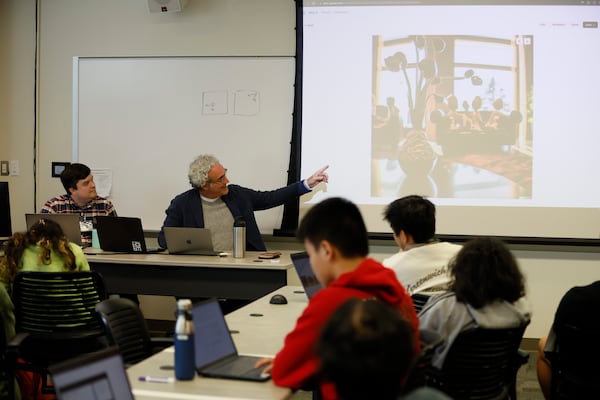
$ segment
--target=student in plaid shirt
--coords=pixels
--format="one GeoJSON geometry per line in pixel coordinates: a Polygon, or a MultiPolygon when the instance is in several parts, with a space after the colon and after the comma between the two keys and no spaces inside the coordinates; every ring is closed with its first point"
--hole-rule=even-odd
{"type": "Polygon", "coordinates": [[[83,164],[74,163],[67,166],[62,172],[60,177],[67,194],[52,198],[45,203],[41,210],[41,213],[60,213],[79,214],[82,228],[82,242],[84,246],[91,244],[91,232],[93,225],[92,221],[94,216],[101,215],[117,216],[117,212],[112,202],[102,197],[98,196],[92,174],[89,167],[83,164]]]}

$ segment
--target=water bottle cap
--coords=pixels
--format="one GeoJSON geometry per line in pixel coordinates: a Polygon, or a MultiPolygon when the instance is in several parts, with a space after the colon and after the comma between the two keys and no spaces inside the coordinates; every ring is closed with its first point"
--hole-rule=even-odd
{"type": "Polygon", "coordinates": [[[180,299],[177,301],[177,305],[178,309],[191,309],[192,303],[190,299],[180,299]]]}
{"type": "Polygon", "coordinates": [[[240,217],[239,217],[235,219],[234,223],[234,227],[245,227],[246,225],[245,221],[240,217]]]}

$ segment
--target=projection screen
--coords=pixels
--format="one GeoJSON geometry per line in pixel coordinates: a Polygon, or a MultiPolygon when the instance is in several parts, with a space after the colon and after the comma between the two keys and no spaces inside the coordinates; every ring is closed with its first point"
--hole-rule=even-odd
{"type": "Polygon", "coordinates": [[[331,196],[343,196],[359,204],[370,232],[391,232],[382,216],[382,210],[389,202],[404,195],[417,194],[429,197],[437,206],[438,233],[452,235],[491,235],[515,237],[600,239],[600,123],[600,103],[597,96],[600,88],[600,1],[459,1],[304,1],[302,9],[302,70],[301,175],[305,177],[324,164],[329,164],[330,181],[326,189],[300,201],[300,216],[314,203],[331,196]]]}

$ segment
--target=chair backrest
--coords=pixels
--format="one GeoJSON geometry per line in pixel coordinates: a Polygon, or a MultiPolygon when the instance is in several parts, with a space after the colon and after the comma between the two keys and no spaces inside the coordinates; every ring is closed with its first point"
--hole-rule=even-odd
{"type": "Polygon", "coordinates": [[[81,354],[96,350],[106,345],[104,328],[100,319],[95,311],[95,305],[106,297],[105,286],[101,275],[93,271],[81,272],[21,272],[16,275],[13,284],[12,296],[15,309],[16,329],[18,334],[28,334],[27,339],[18,350],[21,357],[42,369],[47,365],[81,354]]]}
{"type": "Polygon", "coordinates": [[[16,327],[17,332],[26,332],[42,336],[62,335],[67,332],[74,334],[79,331],[81,335],[87,335],[91,331],[103,331],[103,326],[95,311],[95,305],[106,297],[105,286],[101,275],[93,271],[81,272],[21,272],[16,275],[13,284],[12,298],[15,307],[16,327]]]}
{"type": "Polygon", "coordinates": [[[597,345],[597,340],[600,336],[600,332],[586,330],[570,325],[565,325],[554,327],[557,339],[555,351],[549,355],[552,370],[551,399],[585,399],[600,398],[600,367],[597,362],[600,357],[600,349],[597,345]]]}
{"type": "Polygon", "coordinates": [[[478,328],[460,333],[451,346],[441,371],[431,368],[427,371],[427,384],[436,387],[455,399],[499,399],[506,399],[511,391],[511,387],[516,379],[516,374],[521,362],[518,358],[518,349],[526,326],[521,326],[516,328],[498,329],[488,329],[478,328]]]}
{"type": "Polygon", "coordinates": [[[436,350],[440,346],[444,343],[443,337],[436,331],[423,329],[419,329],[419,340],[421,347],[421,351],[417,354],[411,367],[407,374],[407,378],[403,389],[403,393],[407,393],[426,384],[426,373],[431,364],[431,361],[436,350]]]}
{"type": "Polygon", "coordinates": [[[12,298],[15,307],[16,327],[17,332],[26,332],[38,335],[61,335],[67,332],[74,334],[79,331],[83,336],[92,331],[103,331],[103,326],[95,311],[95,305],[106,297],[104,281],[99,273],[91,271],[81,272],[21,272],[16,275],[13,284],[12,298]]]}
{"type": "Polygon", "coordinates": [[[123,359],[126,364],[133,364],[142,360],[152,354],[152,345],[149,332],[145,320],[141,311],[136,303],[126,298],[109,298],[97,304],[96,309],[100,315],[106,329],[110,341],[118,347],[123,359]]]}
{"type": "Polygon", "coordinates": [[[431,296],[429,295],[424,294],[420,293],[416,293],[412,295],[411,296],[415,310],[418,314],[420,312],[431,296]]]}
{"type": "Polygon", "coordinates": [[[25,338],[16,345],[11,345],[11,349],[17,352],[20,358],[15,363],[16,369],[38,372],[41,376],[41,393],[50,393],[54,391],[47,378],[47,369],[49,365],[106,347],[106,337],[103,325],[95,310],[95,305],[106,297],[105,286],[101,275],[93,271],[82,272],[20,272],[14,277],[12,295],[15,311],[17,337],[25,338]]]}

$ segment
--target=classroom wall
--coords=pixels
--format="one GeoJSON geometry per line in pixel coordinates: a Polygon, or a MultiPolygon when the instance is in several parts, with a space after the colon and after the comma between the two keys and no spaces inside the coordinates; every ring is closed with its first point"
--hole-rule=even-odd
{"type": "Polygon", "coordinates": [[[34,96],[35,78],[35,0],[1,0],[0,5],[0,73],[0,160],[18,160],[21,174],[17,176],[0,176],[0,181],[8,181],[11,198],[11,219],[13,226],[13,231],[25,227],[24,213],[33,210],[34,204],[34,152],[33,148],[35,129],[35,100],[34,96]]]}
{"type": "MultiPolygon", "coordinates": [[[[36,49],[35,35],[36,0],[0,0],[0,7],[0,87],[0,159],[19,159],[21,174],[7,179],[11,184],[11,199],[13,230],[22,230],[25,226],[23,214],[39,208],[45,200],[64,191],[58,179],[51,177],[51,161],[70,161],[72,153],[72,56],[222,55],[295,55],[295,4],[293,0],[190,0],[183,12],[171,14],[149,14],[146,0],[45,0],[39,2],[39,48],[36,49]],[[34,112],[35,58],[36,50],[39,54],[37,115],[34,112]],[[38,127],[37,151],[32,150],[35,123],[38,127]],[[34,161],[37,161],[37,190],[34,184],[34,161]]],[[[600,279],[600,254],[580,251],[556,251],[550,248],[514,251],[526,275],[534,315],[525,337],[535,338],[546,334],[558,301],[568,288],[600,279]]],[[[374,244],[371,249],[374,257],[380,259],[396,251],[394,243],[374,244]]],[[[293,242],[267,239],[268,248],[297,247],[293,242]]]]}
{"type": "Polygon", "coordinates": [[[38,205],[58,192],[64,191],[57,179],[48,179],[52,161],[71,161],[72,121],[72,56],[97,56],[236,55],[294,55],[294,33],[295,3],[291,0],[190,0],[182,13],[153,14],[148,12],[146,0],[52,0],[40,2],[41,39],[40,72],[40,141],[41,148],[38,205]]]}
{"type": "MultiPolygon", "coordinates": [[[[538,248],[529,250],[513,249],[526,280],[526,290],[532,306],[533,318],[525,333],[525,338],[537,338],[546,335],[553,320],[555,310],[561,298],[567,290],[574,286],[587,284],[596,280],[600,280],[600,253],[596,252],[561,251],[550,248],[546,250],[538,248]]],[[[398,250],[393,241],[373,240],[370,246],[370,256],[380,261],[394,253],[398,250]]],[[[267,238],[266,243],[268,249],[291,249],[302,250],[302,245],[290,239],[267,238]]]]}

